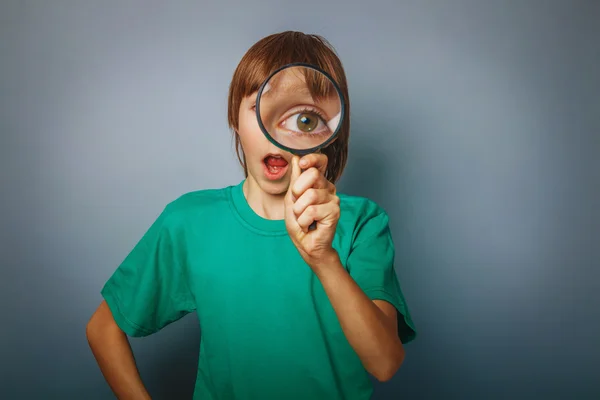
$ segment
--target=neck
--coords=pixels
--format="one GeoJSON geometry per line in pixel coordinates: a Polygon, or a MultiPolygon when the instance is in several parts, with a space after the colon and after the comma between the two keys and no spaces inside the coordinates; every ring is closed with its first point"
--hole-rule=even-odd
{"type": "Polygon", "coordinates": [[[249,174],[243,185],[243,192],[249,205],[255,213],[263,218],[271,220],[280,220],[284,219],[284,201],[285,193],[275,195],[264,192],[253,178],[249,174]]]}

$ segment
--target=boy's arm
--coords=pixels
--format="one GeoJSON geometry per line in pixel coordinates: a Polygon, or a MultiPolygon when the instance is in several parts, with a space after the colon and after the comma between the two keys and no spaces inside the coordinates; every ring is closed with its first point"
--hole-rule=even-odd
{"type": "Polygon", "coordinates": [[[341,325],[343,331],[349,343],[358,355],[366,370],[380,381],[387,381],[394,375],[403,362],[405,355],[403,345],[398,335],[397,313],[393,305],[385,301],[379,300],[371,300],[363,291],[343,267],[336,252],[331,258],[324,259],[322,265],[316,266],[313,269],[321,282],[341,325]]]}
{"type": "Polygon", "coordinates": [[[126,334],[117,326],[110,309],[105,301],[103,301],[87,324],[86,333],[89,345],[107,382],[118,399],[123,400],[146,400],[151,398],[143,384],[126,334]]]}

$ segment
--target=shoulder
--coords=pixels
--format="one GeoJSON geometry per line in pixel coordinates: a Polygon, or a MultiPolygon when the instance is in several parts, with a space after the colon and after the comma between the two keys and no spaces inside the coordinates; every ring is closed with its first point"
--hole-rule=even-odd
{"type": "Polygon", "coordinates": [[[340,198],[340,206],[342,210],[354,215],[368,218],[386,214],[386,211],[376,202],[368,198],[359,196],[355,196],[342,193],[338,193],[338,197],[340,198]]]}
{"type": "Polygon", "coordinates": [[[225,209],[229,209],[229,194],[231,186],[220,188],[215,188],[192,191],[183,194],[173,200],[166,205],[159,218],[168,226],[179,225],[183,223],[194,221],[199,217],[218,214],[225,209]]]}
{"type": "Polygon", "coordinates": [[[388,216],[386,210],[380,205],[374,201],[366,197],[354,196],[341,193],[337,193],[340,200],[340,209],[343,216],[344,213],[346,217],[356,221],[358,223],[365,222],[374,218],[383,219],[387,220],[388,216]]]}
{"type": "Polygon", "coordinates": [[[351,234],[353,241],[359,238],[359,236],[374,235],[380,232],[388,230],[389,218],[385,209],[380,205],[374,201],[368,198],[338,193],[340,201],[340,219],[338,224],[346,234],[351,234]]]}
{"type": "Polygon", "coordinates": [[[228,196],[231,186],[222,188],[206,189],[188,192],[180,196],[166,205],[166,210],[172,213],[191,212],[201,209],[220,207],[228,204],[228,196]]]}

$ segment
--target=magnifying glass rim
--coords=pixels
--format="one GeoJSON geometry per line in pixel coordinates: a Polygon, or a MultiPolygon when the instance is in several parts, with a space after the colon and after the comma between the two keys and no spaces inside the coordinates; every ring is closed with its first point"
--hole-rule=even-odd
{"type": "Polygon", "coordinates": [[[325,147],[333,141],[337,136],[343,124],[345,113],[345,101],[341,90],[337,82],[326,72],[317,66],[307,63],[298,62],[296,63],[289,63],[273,71],[264,81],[261,85],[258,91],[256,101],[256,108],[255,106],[258,124],[260,128],[270,142],[285,151],[298,155],[303,155],[313,153],[325,147]],[[341,103],[340,118],[340,122],[332,135],[324,143],[309,149],[296,149],[290,148],[279,143],[269,134],[262,121],[260,114],[260,101],[265,87],[274,75],[283,70],[292,67],[304,67],[309,68],[321,73],[330,80],[337,92],[341,103]]]}

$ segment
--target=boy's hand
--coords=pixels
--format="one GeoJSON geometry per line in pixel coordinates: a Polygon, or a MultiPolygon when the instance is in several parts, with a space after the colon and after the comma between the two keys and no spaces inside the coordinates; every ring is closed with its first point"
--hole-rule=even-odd
{"type": "Polygon", "coordinates": [[[337,254],[332,247],[332,243],[340,215],[340,201],[336,193],[336,186],[328,181],[324,175],[327,165],[327,156],[323,154],[310,154],[303,157],[294,156],[292,160],[292,171],[290,185],[285,200],[285,220],[287,230],[293,242],[306,262],[314,269],[321,265],[325,265],[337,254]],[[316,221],[316,229],[310,230],[310,225],[316,221]]]}

